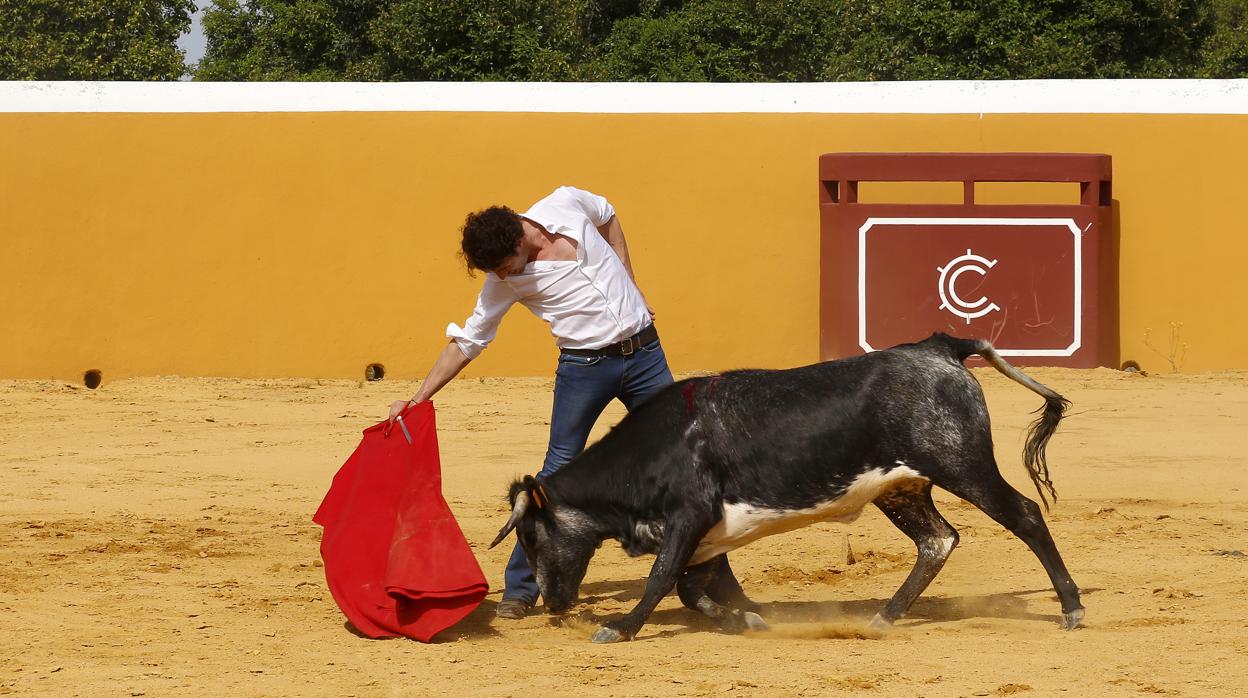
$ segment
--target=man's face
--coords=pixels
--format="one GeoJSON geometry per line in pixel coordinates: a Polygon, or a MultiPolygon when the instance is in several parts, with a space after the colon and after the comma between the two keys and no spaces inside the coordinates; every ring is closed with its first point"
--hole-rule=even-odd
{"type": "Polygon", "coordinates": [[[501,265],[492,271],[498,276],[503,279],[512,274],[519,274],[523,272],[524,268],[528,262],[528,255],[524,251],[524,241],[523,238],[517,246],[516,251],[512,256],[507,257],[501,265]]]}

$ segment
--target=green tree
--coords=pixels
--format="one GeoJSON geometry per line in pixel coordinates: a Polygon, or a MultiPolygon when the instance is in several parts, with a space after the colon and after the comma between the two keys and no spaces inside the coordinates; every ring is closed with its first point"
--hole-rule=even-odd
{"type": "Polygon", "coordinates": [[[580,79],[579,67],[588,62],[595,32],[606,35],[622,0],[331,0],[215,0],[202,19],[207,41],[206,54],[195,73],[199,80],[477,80],[580,79]]]}
{"type": "Polygon", "coordinates": [[[0,0],[0,80],[175,80],[187,73],[183,53],[176,45],[178,37],[189,29],[195,7],[192,0],[0,0]]]}
{"type": "Polygon", "coordinates": [[[1200,0],[814,0],[696,0],[662,16],[619,21],[599,62],[611,80],[722,80],[727,81],[1004,79],[1192,76],[1198,63],[1202,43],[1212,30],[1209,14],[1200,0]]]}
{"type": "Polygon", "coordinates": [[[850,0],[701,0],[687,3],[666,13],[628,17],[618,21],[599,55],[597,72],[612,80],[703,81],[743,82],[748,81],[819,81],[829,53],[846,50],[851,44],[855,29],[850,0]]]}
{"type": "Polygon", "coordinates": [[[1244,0],[786,0],[217,0],[203,19],[209,50],[195,77],[218,80],[510,80],[806,81],[1170,77],[1241,74],[1248,63],[1244,0]]]}
{"type": "Polygon", "coordinates": [[[587,38],[590,5],[587,1],[549,0],[495,0],[457,1],[402,0],[392,3],[369,28],[369,35],[378,49],[371,66],[378,80],[573,80],[582,78],[577,68],[585,62],[590,52],[587,38]]]}
{"type": "Polygon", "coordinates": [[[963,0],[886,0],[880,3],[860,3],[867,19],[863,33],[846,58],[829,62],[827,79],[993,79],[1190,77],[1198,60],[1200,44],[1213,28],[1200,0],[1001,0],[992,3],[963,0]]]}
{"type": "Polygon", "coordinates": [[[386,3],[362,0],[214,0],[213,6],[206,9],[201,21],[207,42],[205,55],[196,68],[195,78],[199,80],[249,81],[258,80],[365,80],[377,78],[361,73],[361,63],[377,51],[365,31],[386,3]]]}
{"type": "Polygon", "coordinates": [[[1212,9],[1215,27],[1214,32],[1204,44],[1202,51],[1202,61],[1196,76],[1204,78],[1241,78],[1248,77],[1248,0],[1214,0],[1212,9]]]}

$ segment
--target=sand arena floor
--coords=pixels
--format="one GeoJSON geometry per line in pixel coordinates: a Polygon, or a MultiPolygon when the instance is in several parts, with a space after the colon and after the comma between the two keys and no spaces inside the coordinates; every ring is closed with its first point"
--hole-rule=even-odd
{"type": "MultiPolygon", "coordinates": [[[[723,635],[669,596],[632,643],[597,647],[587,641],[595,622],[624,613],[638,597],[651,558],[632,560],[608,543],[591,565],[577,617],[558,626],[545,614],[510,623],[493,619],[507,547],[484,549],[507,515],[501,496],[510,477],[537,468],[544,451],[551,382],[544,379],[460,379],[437,398],[446,495],[494,588],[480,610],[429,646],[406,640],[367,640],[350,633],[325,587],[312,515],[337,468],[392,399],[412,393],[410,382],[156,378],[117,381],[92,391],[58,382],[0,381],[0,693],[97,696],[260,695],[768,695],[973,696],[1244,695],[1248,686],[1248,372],[1187,376],[1141,376],[1103,370],[1032,369],[1031,374],[1073,400],[1073,412],[1049,447],[1060,500],[1048,518],[1055,540],[1084,595],[1087,628],[1059,632],[1057,600],[1038,561],[1025,546],[978,511],[943,493],[937,504],[961,533],[963,543],[908,617],[886,636],[870,636],[863,626],[900,584],[915,557],[911,543],[872,507],[852,526],[824,524],[765,540],[732,554],[734,565],[751,595],[765,604],[774,632],[750,637],[723,635]]],[[[1002,471],[1021,491],[1035,496],[1018,456],[1036,395],[982,368],[1002,471]]],[[[599,423],[598,436],[623,413],[614,405],[599,423]]]]}

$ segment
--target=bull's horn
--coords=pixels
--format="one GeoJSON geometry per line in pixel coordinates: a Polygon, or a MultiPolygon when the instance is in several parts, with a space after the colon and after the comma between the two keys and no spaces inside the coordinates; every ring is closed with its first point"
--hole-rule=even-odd
{"type": "Polygon", "coordinates": [[[522,491],[517,494],[511,515],[507,523],[503,526],[498,535],[488,547],[491,549],[500,543],[507,535],[511,533],[523,515],[530,501],[529,495],[527,491],[522,491]]]}

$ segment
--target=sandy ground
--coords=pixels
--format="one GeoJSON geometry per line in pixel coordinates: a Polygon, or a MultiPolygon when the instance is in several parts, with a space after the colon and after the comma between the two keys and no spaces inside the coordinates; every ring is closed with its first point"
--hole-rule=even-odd
{"type": "MultiPolygon", "coordinates": [[[[551,383],[544,379],[460,379],[438,397],[445,492],[495,589],[477,612],[429,646],[406,640],[367,640],[350,632],[326,589],[318,551],[320,529],[309,521],[334,473],[391,399],[412,393],[412,383],[158,378],[120,381],[93,391],[57,382],[1,381],[0,389],[0,692],[27,695],[561,695],[675,696],[709,694],[932,696],[975,695],[1243,695],[1248,688],[1248,454],[1248,372],[1187,376],[1142,376],[1103,370],[1034,369],[1031,373],[1072,399],[1075,408],[1049,449],[1060,498],[1048,519],[1057,543],[1084,595],[1087,628],[1067,633],[1057,629],[1059,607],[1041,567],[1025,546],[978,511],[946,494],[937,503],[962,534],[962,545],[907,619],[884,637],[864,633],[864,624],[897,588],[914,560],[913,546],[872,507],[852,526],[823,524],[759,542],[731,556],[748,591],[764,604],[774,632],[750,637],[723,635],[669,596],[632,643],[597,647],[587,641],[594,623],[623,613],[637,598],[651,559],[630,559],[608,544],[591,565],[577,619],[559,625],[543,614],[518,621],[495,621],[506,548],[484,549],[507,515],[501,497],[510,477],[536,468],[544,451],[551,383]]],[[[987,391],[1003,473],[1022,491],[1035,496],[1018,458],[1025,426],[1039,398],[992,372],[976,370],[987,391]]],[[[623,414],[615,405],[599,423],[598,435],[623,414]]]]}

